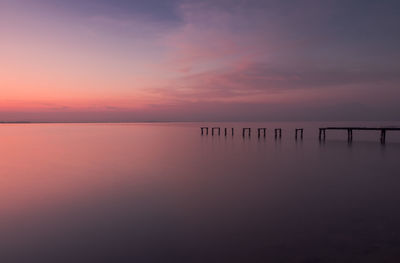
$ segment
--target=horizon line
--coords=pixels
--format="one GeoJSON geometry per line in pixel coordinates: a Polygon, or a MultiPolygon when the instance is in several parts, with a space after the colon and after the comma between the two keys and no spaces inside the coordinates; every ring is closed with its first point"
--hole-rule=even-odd
{"type": "Polygon", "coordinates": [[[169,121],[158,120],[156,121],[0,121],[0,125],[3,124],[112,124],[135,123],[203,123],[207,122],[212,123],[242,123],[255,122],[253,123],[262,122],[400,122],[400,120],[275,120],[241,121],[206,121],[208,120],[200,121],[187,121],[183,120],[169,121]]]}

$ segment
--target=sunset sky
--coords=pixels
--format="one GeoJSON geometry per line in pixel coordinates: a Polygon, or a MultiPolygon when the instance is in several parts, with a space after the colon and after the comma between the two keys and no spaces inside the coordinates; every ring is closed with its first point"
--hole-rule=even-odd
{"type": "Polygon", "coordinates": [[[400,120],[400,0],[306,0],[302,1],[270,0],[209,0],[205,1],[175,0],[0,0],[0,121],[250,121],[273,120],[400,120]]]}

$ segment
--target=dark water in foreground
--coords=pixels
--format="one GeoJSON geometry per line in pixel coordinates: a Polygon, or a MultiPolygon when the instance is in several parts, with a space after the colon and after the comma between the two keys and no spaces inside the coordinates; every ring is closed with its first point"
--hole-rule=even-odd
{"type": "MultiPolygon", "coordinates": [[[[258,139],[254,130],[251,138],[243,139],[237,129],[235,137],[201,136],[199,128],[202,124],[56,124],[0,125],[0,262],[238,262],[400,262],[400,132],[388,133],[386,146],[380,146],[378,132],[354,132],[354,142],[348,146],[345,132],[328,131],[325,144],[318,143],[316,127],[329,125],[314,123],[297,123],[233,124],[237,127],[283,127],[283,140],[274,141],[271,129],[266,138],[258,139]],[[305,139],[294,141],[294,127],[305,127],[305,139]]],[[[231,127],[232,124],[215,124],[209,126],[231,127]]]]}

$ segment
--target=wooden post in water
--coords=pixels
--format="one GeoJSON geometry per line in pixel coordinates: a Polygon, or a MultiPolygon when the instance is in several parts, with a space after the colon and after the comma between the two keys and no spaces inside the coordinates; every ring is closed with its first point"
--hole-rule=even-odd
{"type": "Polygon", "coordinates": [[[220,127],[212,127],[212,137],[214,134],[214,129],[218,129],[218,135],[220,135],[220,127]]]}
{"type": "Polygon", "coordinates": [[[386,134],[386,129],[381,129],[381,136],[380,140],[381,144],[385,144],[386,134]]]}
{"type": "Polygon", "coordinates": [[[322,141],[320,140],[325,140],[326,134],[326,129],[324,128],[319,128],[319,140],[322,141]]]}
{"type": "Polygon", "coordinates": [[[380,131],[380,142],[385,145],[386,139],[386,132],[389,131],[400,131],[400,127],[355,127],[349,126],[351,127],[331,127],[319,128],[319,139],[325,139],[326,134],[326,130],[347,130],[348,138],[348,142],[351,143],[353,139],[353,132],[354,130],[359,131],[380,131]]]}
{"type": "Polygon", "coordinates": [[[348,136],[348,142],[352,142],[353,136],[353,130],[349,128],[348,130],[347,128],[348,136]]]}
{"type": "Polygon", "coordinates": [[[274,129],[275,135],[275,139],[279,138],[278,137],[278,135],[280,139],[282,136],[282,129],[280,128],[276,128],[274,129]],[[279,135],[278,133],[279,131],[279,135]]]}
{"type": "Polygon", "coordinates": [[[295,131],[295,138],[297,141],[298,135],[298,131],[300,131],[300,136],[302,140],[303,138],[303,128],[296,128],[295,131]]]}
{"type": "Polygon", "coordinates": [[[224,135],[227,136],[227,128],[224,128],[224,135]]]}
{"type": "Polygon", "coordinates": [[[249,138],[251,135],[251,128],[243,128],[242,132],[242,136],[245,137],[245,131],[248,130],[249,138]]]}
{"type": "Polygon", "coordinates": [[[201,131],[201,135],[205,134],[203,132],[204,128],[206,131],[206,135],[208,135],[208,127],[200,127],[201,131]]]}
{"type": "Polygon", "coordinates": [[[232,132],[232,137],[234,134],[234,128],[231,128],[232,132]]]}
{"type": "Polygon", "coordinates": [[[259,128],[257,129],[258,135],[259,138],[261,134],[261,131],[263,131],[263,137],[266,137],[266,128],[259,128]]]}

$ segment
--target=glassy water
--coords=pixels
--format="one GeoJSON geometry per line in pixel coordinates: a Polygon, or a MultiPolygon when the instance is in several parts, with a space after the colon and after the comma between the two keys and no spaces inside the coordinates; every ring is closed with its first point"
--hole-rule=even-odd
{"type": "Polygon", "coordinates": [[[382,126],[399,123],[170,123],[166,124],[26,124],[0,126],[0,262],[336,262],[400,262],[400,132],[389,132],[384,147],[379,142],[379,132],[370,131],[354,132],[352,145],[347,143],[347,134],[343,131],[328,131],[325,143],[318,142],[318,127],[331,125],[382,126]],[[200,135],[200,126],[235,127],[235,135],[222,136],[200,135]],[[254,128],[251,137],[241,137],[241,127],[267,127],[267,136],[258,138],[254,128]],[[293,132],[295,127],[304,129],[304,139],[295,141],[293,132]],[[275,141],[272,128],[283,128],[282,139],[275,141]]]}

